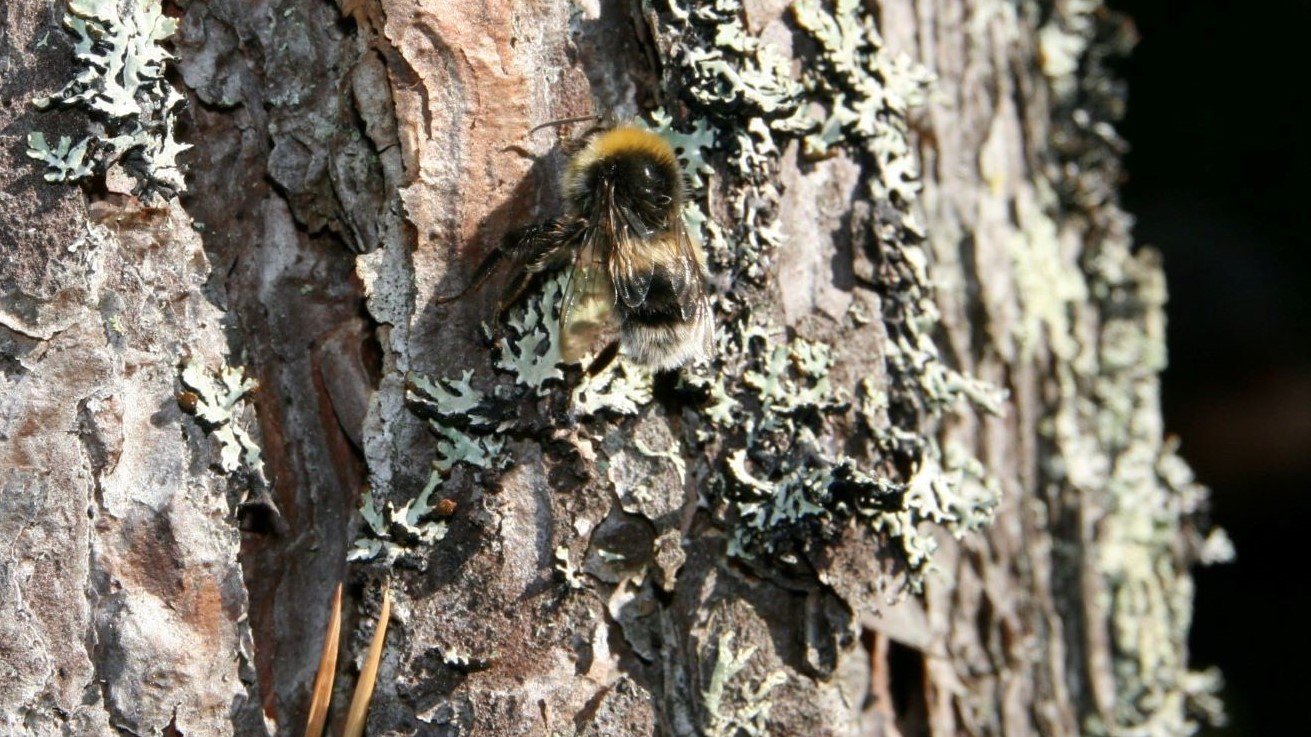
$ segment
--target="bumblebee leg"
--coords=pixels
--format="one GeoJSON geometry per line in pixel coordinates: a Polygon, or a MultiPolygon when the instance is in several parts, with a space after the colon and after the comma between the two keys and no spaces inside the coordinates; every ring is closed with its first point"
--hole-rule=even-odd
{"type": "MultiPolygon", "coordinates": [[[[457,293],[433,298],[435,304],[446,304],[459,300],[468,294],[481,288],[495,273],[502,263],[508,259],[516,265],[511,280],[512,284],[517,284],[521,273],[528,272],[529,278],[546,267],[539,264],[565,245],[562,241],[562,234],[568,230],[560,221],[550,220],[543,223],[516,229],[506,234],[501,243],[488,254],[478,266],[470,283],[457,293]]],[[[523,290],[523,286],[515,286],[516,291],[523,290]]]]}
{"type": "Polygon", "coordinates": [[[447,296],[434,298],[434,304],[446,304],[460,299],[469,293],[482,287],[495,272],[506,254],[504,247],[499,247],[492,250],[484,259],[477,268],[473,278],[469,284],[457,293],[447,296]]]}
{"type": "Polygon", "coordinates": [[[574,227],[557,220],[550,220],[543,223],[519,229],[507,235],[504,250],[513,256],[516,264],[503,291],[496,315],[496,322],[498,326],[503,322],[509,311],[523,300],[536,280],[543,274],[566,265],[574,244],[574,227]]]}
{"type": "Polygon", "coordinates": [[[597,356],[588,366],[585,371],[586,375],[590,377],[596,376],[609,367],[617,357],[620,347],[620,343],[616,340],[609,343],[599,352],[597,356]]]}
{"type": "Polygon", "coordinates": [[[602,120],[602,116],[598,114],[581,116],[559,119],[543,123],[531,129],[528,134],[530,136],[537,131],[549,127],[559,126],[579,122],[590,122],[598,123],[602,120]]]}

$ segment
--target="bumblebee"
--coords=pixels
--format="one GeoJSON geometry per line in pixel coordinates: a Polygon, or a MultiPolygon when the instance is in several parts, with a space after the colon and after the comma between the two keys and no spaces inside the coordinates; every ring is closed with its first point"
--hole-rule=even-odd
{"type": "Polygon", "coordinates": [[[617,333],[588,372],[597,373],[618,349],[634,361],[653,369],[673,369],[713,352],[714,319],[707,295],[705,258],[698,242],[689,234],[682,217],[684,183],[681,167],[671,146],[657,134],[624,125],[595,135],[570,159],[562,176],[565,215],[512,232],[479,266],[470,285],[458,294],[436,300],[438,304],[450,302],[485,283],[504,260],[512,269],[497,310],[496,325],[545,276],[567,268],[560,314],[561,356],[567,362],[577,362],[606,332],[617,333]]]}

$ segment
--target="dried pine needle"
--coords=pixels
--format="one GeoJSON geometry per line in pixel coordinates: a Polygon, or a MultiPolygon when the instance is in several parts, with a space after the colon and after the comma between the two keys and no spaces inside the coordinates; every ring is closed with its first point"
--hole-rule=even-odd
{"type": "Polygon", "coordinates": [[[378,621],[365,662],[355,689],[348,714],[343,737],[359,737],[363,734],[369,705],[373,691],[385,638],[391,603],[389,588],[384,586],[382,603],[378,621]]]}
{"type": "Polygon", "coordinates": [[[334,680],[338,652],[342,591],[342,584],[339,583],[334,594],[330,618],[324,638],[320,661],[314,683],[305,733],[305,737],[321,737],[324,728],[334,680]]]}

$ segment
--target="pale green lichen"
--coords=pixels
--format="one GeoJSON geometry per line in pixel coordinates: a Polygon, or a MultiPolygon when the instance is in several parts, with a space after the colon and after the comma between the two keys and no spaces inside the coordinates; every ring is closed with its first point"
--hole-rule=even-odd
{"type": "Polygon", "coordinates": [[[916,587],[929,567],[934,544],[927,525],[944,527],[957,537],[988,523],[999,499],[999,486],[976,459],[957,446],[944,453],[933,430],[945,415],[960,410],[962,398],[982,412],[1000,413],[1006,395],[989,384],[951,369],[941,359],[932,338],[938,323],[916,205],[921,181],[907,121],[910,108],[922,103],[933,75],[906,57],[886,53],[871,14],[856,0],[827,5],[803,0],[790,6],[793,20],[820,47],[815,62],[801,67],[799,82],[780,53],[744,30],[740,2],[721,0],[699,5],[671,3],[671,31],[677,39],[669,53],[686,76],[679,81],[698,121],[705,119],[722,126],[716,140],[733,170],[727,208],[734,229],[704,223],[711,268],[729,276],[730,290],[715,299],[723,311],[739,311],[752,300],[752,288],[766,283],[775,253],[782,242],[776,176],[783,147],[790,140],[801,140],[803,155],[820,158],[845,152],[870,168],[866,197],[885,204],[869,239],[883,249],[875,286],[882,298],[888,387],[877,408],[863,412],[864,425],[882,456],[911,471],[910,478],[894,480],[860,472],[858,462],[832,450],[839,425],[851,410],[847,393],[830,386],[832,347],[813,341],[780,339],[768,324],[745,319],[725,326],[719,342],[721,361],[710,372],[684,371],[683,385],[704,393],[703,415],[716,430],[699,429],[698,440],[718,443],[727,472],[722,481],[732,554],[748,558],[793,557],[856,516],[898,542],[911,569],[909,582],[916,587]],[[767,346],[765,357],[740,360],[767,346]]]}
{"type": "Polygon", "coordinates": [[[159,43],[174,33],[178,22],[164,15],[157,0],[69,0],[65,24],[76,36],[74,55],[86,66],[58,93],[33,100],[38,107],[72,107],[87,111],[102,130],[76,143],[63,136],[53,148],[40,131],[29,134],[27,155],[47,164],[47,181],[74,181],[116,165],[137,181],[137,194],[161,193],[169,198],[186,188],[176,157],[189,146],[174,140],[175,111],[184,99],[165,78],[165,65],[170,56],[159,43]]]}
{"type": "Polygon", "coordinates": [[[1006,394],[990,384],[951,369],[942,360],[931,335],[939,322],[926,255],[920,245],[924,232],[915,207],[920,187],[919,164],[912,148],[907,117],[910,108],[921,103],[934,76],[905,57],[888,55],[872,19],[855,0],[839,0],[830,12],[816,2],[804,0],[791,6],[796,21],[825,51],[807,78],[808,90],[829,107],[828,138],[811,137],[807,142],[811,155],[827,155],[835,143],[871,158],[878,175],[867,180],[870,200],[889,203],[898,213],[895,217],[883,216],[875,226],[883,264],[875,276],[888,338],[884,344],[889,384],[887,391],[876,389],[868,379],[862,383],[862,419],[881,451],[913,470],[906,482],[905,512],[878,519],[903,540],[909,559],[925,561],[933,546],[932,540],[915,532],[924,520],[944,527],[958,536],[989,522],[999,499],[999,486],[970,454],[958,446],[945,454],[927,425],[958,409],[961,398],[988,414],[1000,414],[1006,394]]]}
{"type": "Polygon", "coordinates": [[[196,359],[185,361],[179,379],[187,391],[179,397],[179,402],[219,444],[219,468],[226,474],[240,473],[248,479],[248,489],[263,490],[269,488],[261,450],[257,442],[238,420],[246,396],[259,386],[255,379],[246,377],[241,367],[222,366],[216,373],[211,373],[196,359]]]}
{"type": "Polygon", "coordinates": [[[799,133],[814,125],[804,116],[802,86],[793,79],[789,62],[781,52],[744,31],[741,4],[733,0],[719,0],[714,3],[690,4],[670,3],[674,31],[688,42],[674,44],[671,50],[673,66],[687,75],[678,82],[686,97],[695,104],[694,126],[709,122],[718,127],[717,148],[727,153],[736,167],[735,177],[741,185],[728,205],[734,227],[729,233],[711,219],[703,224],[707,259],[714,269],[729,276],[729,292],[715,295],[716,302],[726,310],[741,302],[740,287],[764,284],[773,255],[783,241],[777,218],[779,194],[773,182],[779,153],[772,132],[799,133]]]}
{"type": "Polygon", "coordinates": [[[545,283],[540,299],[529,300],[511,313],[506,325],[506,335],[500,339],[496,367],[512,375],[517,383],[534,390],[538,396],[545,396],[551,384],[557,384],[565,378],[559,367],[561,361],[559,316],[561,307],[564,276],[558,275],[545,283]]]}
{"type": "Polygon", "coordinates": [[[560,573],[568,587],[573,590],[580,590],[586,587],[586,580],[581,569],[572,563],[568,546],[561,545],[556,547],[553,554],[555,559],[555,569],[560,573]]]}
{"type": "Polygon", "coordinates": [[[507,461],[502,455],[504,440],[491,433],[498,428],[496,402],[471,385],[472,370],[466,370],[458,381],[446,379],[434,382],[418,374],[411,374],[406,398],[412,407],[428,418],[430,428],[437,437],[437,456],[433,466],[440,474],[447,474],[459,463],[481,468],[498,469],[507,461]],[[463,431],[461,427],[469,428],[473,434],[463,431]]]}
{"type": "Polygon", "coordinates": [[[347,560],[352,562],[376,560],[387,567],[402,559],[416,563],[422,561],[425,547],[444,539],[449,527],[445,521],[435,517],[436,509],[431,502],[433,494],[441,485],[443,474],[435,468],[424,488],[416,498],[397,508],[390,502],[386,502],[380,512],[371,493],[367,491],[362,495],[360,513],[370,536],[356,540],[347,554],[347,560]]]}
{"type": "Polygon", "coordinates": [[[741,412],[741,403],[727,392],[725,385],[722,381],[703,381],[700,376],[689,380],[690,384],[704,386],[708,392],[709,400],[703,409],[703,413],[712,425],[727,426],[733,421],[733,417],[741,412]]]}
{"type": "Polygon", "coordinates": [[[444,473],[449,472],[458,462],[484,468],[497,468],[503,460],[502,453],[504,440],[493,436],[472,436],[452,427],[434,422],[430,425],[439,438],[437,444],[438,456],[434,463],[438,470],[444,473]]]}
{"type": "MultiPolygon", "coordinates": [[[[704,157],[705,151],[714,148],[715,130],[706,121],[699,119],[690,121],[687,132],[674,128],[671,116],[661,107],[652,112],[650,124],[640,119],[634,122],[640,127],[655,132],[666,140],[674,150],[684,170],[686,180],[692,190],[699,190],[706,185],[706,179],[713,174],[713,169],[704,157]]],[[[704,216],[698,209],[698,215],[704,216]]]]}
{"type": "Polygon", "coordinates": [[[743,117],[759,116],[793,122],[798,126],[806,125],[800,119],[801,86],[792,78],[789,59],[779,51],[749,34],[741,24],[741,4],[732,0],[719,0],[712,3],[691,4],[686,7],[677,2],[670,2],[669,6],[676,22],[686,30],[692,29],[705,39],[704,43],[676,45],[673,49],[674,60],[690,74],[684,83],[689,94],[708,109],[734,110],[743,117]]]}
{"type": "MultiPolygon", "coordinates": [[[[1188,566],[1207,545],[1193,525],[1206,506],[1207,490],[1195,482],[1188,467],[1176,454],[1176,443],[1165,440],[1160,418],[1159,373],[1164,367],[1164,278],[1153,252],[1130,253],[1127,238],[1109,238],[1100,243],[1098,257],[1090,260],[1090,290],[1102,316],[1097,360],[1060,366],[1063,392],[1054,417],[1057,454],[1048,466],[1053,478],[1065,480],[1088,494],[1096,489],[1099,512],[1098,537],[1087,542],[1093,569],[1105,580],[1107,595],[1095,603],[1111,626],[1115,700],[1109,722],[1089,716],[1088,732],[1120,736],[1138,734],[1168,737],[1194,734],[1199,728],[1196,715],[1221,724],[1224,715],[1212,690],[1220,681],[1189,670],[1186,656],[1194,589],[1188,566]],[[1132,321],[1134,329],[1124,329],[1124,321],[1132,321]],[[1089,393],[1100,401],[1083,400],[1089,393]]],[[[1215,551],[1222,559],[1233,554],[1222,535],[1215,551]]]]}
{"type": "Polygon", "coordinates": [[[407,403],[425,418],[436,438],[436,454],[427,483],[417,496],[397,507],[388,500],[380,512],[371,493],[364,494],[361,512],[369,536],[356,541],[348,555],[349,560],[378,560],[389,566],[402,559],[412,562],[422,561],[424,548],[444,538],[448,528],[447,522],[437,518],[433,497],[456,466],[462,464],[495,472],[502,470],[509,461],[504,451],[504,440],[493,434],[502,427],[497,420],[497,401],[471,385],[473,370],[466,370],[459,379],[433,381],[416,373],[408,376],[407,403]]]}
{"type": "Polygon", "coordinates": [[[675,468],[678,476],[681,478],[686,475],[687,467],[678,447],[672,447],[664,451],[659,451],[651,449],[641,438],[634,438],[634,446],[640,453],[648,457],[668,460],[675,468]]]}
{"type": "Polygon", "coordinates": [[[413,389],[407,392],[407,400],[417,404],[425,405],[437,414],[446,416],[457,415],[476,421],[482,418],[477,411],[484,405],[485,397],[482,392],[472,387],[470,381],[474,373],[471,369],[464,371],[459,380],[444,379],[437,382],[430,381],[427,377],[412,373],[408,378],[413,389]]]}
{"type": "Polygon", "coordinates": [[[828,372],[833,364],[832,349],[824,344],[795,339],[791,343],[777,345],[769,354],[760,371],[748,370],[742,376],[743,383],[755,390],[757,395],[773,413],[789,413],[804,407],[839,408],[846,405],[840,395],[834,391],[828,380],[828,372]]]}
{"type": "MultiPolygon", "coordinates": [[[[833,450],[840,431],[836,424],[849,414],[851,403],[844,393],[832,386],[828,375],[835,358],[829,345],[799,338],[783,341],[777,328],[767,322],[728,326],[741,342],[733,348],[735,355],[749,357],[738,375],[740,381],[727,383],[708,372],[687,372],[684,385],[705,391],[710,399],[718,391],[724,393],[709,405],[718,411],[705,415],[725,447],[723,460],[728,473],[719,481],[719,492],[728,505],[723,511],[725,524],[731,531],[728,553],[751,560],[794,562],[799,555],[823,543],[850,519],[859,518],[878,529],[881,517],[901,510],[905,488],[889,479],[873,477],[859,471],[855,460],[833,450]],[[762,354],[761,348],[772,345],[774,349],[762,354]]],[[[898,534],[913,534],[911,528],[898,534]]]]}
{"type": "Polygon", "coordinates": [[[904,54],[894,56],[885,51],[874,21],[858,0],[837,0],[830,11],[816,0],[799,0],[791,6],[796,23],[818,43],[822,51],[813,66],[803,78],[811,98],[826,102],[830,110],[820,128],[803,139],[805,153],[817,159],[831,155],[834,147],[845,147],[857,142],[869,142],[868,150],[876,156],[880,174],[871,184],[904,203],[911,203],[918,194],[918,168],[904,130],[899,130],[896,121],[904,120],[910,108],[922,104],[924,93],[935,76],[904,54]]]}
{"type": "Polygon", "coordinates": [[[714,649],[715,659],[707,686],[702,695],[705,718],[704,733],[713,737],[728,737],[742,735],[757,737],[769,734],[768,721],[772,704],[768,697],[772,690],[787,682],[787,674],[780,670],[772,671],[756,684],[739,677],[746,669],[757,648],[750,646],[738,652],[733,650],[734,632],[726,631],[720,634],[714,649]]]}
{"type": "Polygon", "coordinates": [[[94,170],[94,162],[87,160],[87,149],[92,140],[88,138],[73,144],[69,136],[61,136],[57,145],[51,147],[46,140],[44,133],[37,131],[28,134],[28,146],[27,155],[46,164],[47,170],[43,177],[49,182],[74,181],[90,175],[94,170]]]}
{"type": "MultiPolygon", "coordinates": [[[[416,540],[420,544],[430,544],[444,537],[447,527],[446,522],[430,518],[437,511],[432,502],[433,493],[439,488],[444,477],[444,471],[439,464],[434,464],[437,468],[418,497],[407,502],[390,515],[393,529],[397,530],[400,536],[416,540]]],[[[392,511],[389,503],[388,512],[392,511]]]]}
{"type": "Polygon", "coordinates": [[[1203,722],[1224,723],[1218,671],[1189,671],[1187,657],[1194,589],[1189,568],[1193,563],[1231,559],[1234,550],[1221,530],[1205,530],[1207,495],[1164,434],[1160,413],[1160,373],[1165,366],[1164,275],[1154,251],[1132,249],[1129,219],[1117,208],[1123,143],[1112,126],[1123,110],[1123,89],[1113,79],[1104,62],[1133,44],[1132,26],[1098,0],[1055,4],[1038,36],[1040,66],[1052,89],[1052,162],[1031,192],[1023,192],[1013,205],[1022,234],[1009,244],[1021,298],[1017,342],[1027,356],[1041,337],[1060,360],[1050,362],[1053,374],[1049,416],[1038,424],[1053,449],[1042,458],[1042,484],[1084,519],[1096,519],[1096,535],[1083,538],[1064,563],[1100,580],[1089,621],[1109,623],[1110,643],[1089,656],[1109,660],[1114,690],[1101,689],[1081,728],[1085,734],[1124,737],[1182,737],[1196,733],[1203,722]]]}
{"type": "Polygon", "coordinates": [[[619,360],[596,376],[584,376],[573,390],[571,400],[572,411],[579,417],[595,416],[604,411],[617,415],[637,415],[642,407],[652,401],[652,377],[649,371],[638,365],[619,360]]]}
{"type": "MultiPolygon", "coordinates": [[[[377,509],[371,491],[365,490],[361,496],[360,512],[362,520],[375,536],[385,536],[387,532],[388,520],[386,515],[377,509]]],[[[369,551],[367,557],[371,558],[381,549],[379,542],[365,539],[356,541],[355,548],[362,548],[369,551]]],[[[353,550],[348,556],[348,560],[354,560],[358,558],[358,554],[353,550]]]]}
{"type": "MultiPolygon", "coordinates": [[[[917,458],[911,477],[902,482],[863,473],[855,460],[831,451],[839,431],[834,426],[852,410],[850,398],[830,384],[829,373],[835,359],[831,346],[798,338],[781,341],[778,329],[766,323],[727,326],[738,342],[728,348],[736,355],[749,356],[731,395],[719,375],[693,370],[684,375],[684,385],[707,392],[707,418],[731,449],[734,430],[742,432],[741,447],[725,451],[728,485],[722,490],[730,504],[726,523],[732,531],[728,553],[740,558],[794,561],[799,553],[820,544],[848,519],[859,519],[898,542],[910,570],[909,584],[917,587],[930,566],[935,543],[921,525],[926,523],[945,528],[958,537],[990,522],[1000,491],[978,461],[956,445],[944,456],[935,440],[886,421],[888,395],[867,378],[860,383],[858,414],[882,453],[917,458]]],[[[946,371],[942,366],[920,367],[937,394],[929,406],[943,412],[959,398],[977,395],[988,406],[996,406],[1001,400],[983,384],[946,371]]]]}

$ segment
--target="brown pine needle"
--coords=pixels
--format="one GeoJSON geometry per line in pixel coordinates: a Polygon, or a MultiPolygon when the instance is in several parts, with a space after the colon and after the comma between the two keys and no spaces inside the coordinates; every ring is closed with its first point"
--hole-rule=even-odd
{"type": "Polygon", "coordinates": [[[338,583],[334,596],[330,618],[324,638],[320,661],[313,687],[312,696],[305,733],[305,737],[321,737],[324,728],[334,680],[338,651],[342,590],[342,584],[338,583]]]}
{"type": "Polygon", "coordinates": [[[343,737],[361,737],[365,726],[369,704],[371,699],[385,639],[391,604],[389,588],[384,585],[382,602],[380,614],[365,662],[355,689],[348,714],[343,737]]]}

